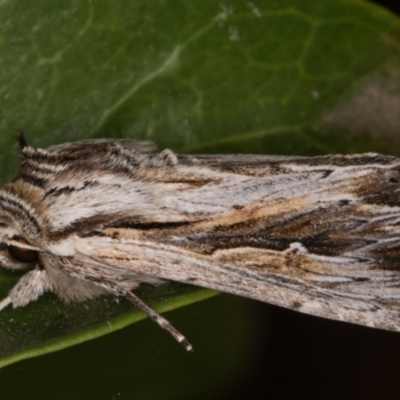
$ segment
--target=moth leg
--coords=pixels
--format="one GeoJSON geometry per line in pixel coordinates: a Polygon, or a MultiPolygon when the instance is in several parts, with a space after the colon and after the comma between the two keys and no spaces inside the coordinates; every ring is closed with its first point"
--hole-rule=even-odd
{"type": "Polygon", "coordinates": [[[162,328],[172,335],[176,341],[183,345],[184,348],[188,351],[192,351],[193,347],[181,333],[177,330],[164,318],[154,310],[145,303],[138,297],[131,292],[129,291],[124,293],[124,297],[129,301],[135,306],[140,309],[144,312],[155,322],[162,328]]]}
{"type": "Polygon", "coordinates": [[[0,311],[7,307],[7,306],[11,304],[11,299],[9,296],[7,297],[0,302],[0,311]]]}
{"type": "MultiPolygon", "coordinates": [[[[147,314],[150,318],[174,337],[188,351],[192,351],[192,346],[183,335],[172,326],[169,322],[130,291],[131,288],[136,287],[139,282],[134,285],[130,285],[130,289],[126,285],[123,286],[119,283],[103,277],[99,278],[96,274],[88,275],[88,268],[81,268],[77,269],[75,264],[73,266],[68,258],[62,258],[62,263],[60,263],[64,272],[75,278],[91,283],[98,287],[105,289],[105,291],[117,297],[124,297],[135,306],[147,314]]],[[[57,289],[53,290],[57,293],[57,289]]]]}
{"type": "Polygon", "coordinates": [[[38,268],[25,274],[10,291],[8,296],[0,302],[0,311],[12,303],[13,308],[24,306],[40,297],[44,292],[51,289],[48,277],[46,271],[38,268]]]}

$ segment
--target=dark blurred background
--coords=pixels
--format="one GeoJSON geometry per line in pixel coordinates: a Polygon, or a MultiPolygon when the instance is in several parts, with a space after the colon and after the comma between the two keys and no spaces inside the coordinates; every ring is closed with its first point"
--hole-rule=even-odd
{"type": "Polygon", "coordinates": [[[390,10],[395,13],[399,14],[400,12],[400,2],[395,0],[380,0],[382,1],[377,0],[376,1],[372,1],[372,2],[380,5],[390,10]]]}

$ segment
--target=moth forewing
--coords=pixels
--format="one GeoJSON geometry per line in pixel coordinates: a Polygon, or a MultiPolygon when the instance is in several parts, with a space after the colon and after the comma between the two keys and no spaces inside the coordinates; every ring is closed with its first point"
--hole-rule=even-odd
{"type": "Polygon", "coordinates": [[[108,266],[121,264],[155,277],[194,284],[253,298],[320,316],[388,329],[399,330],[399,302],[388,284],[396,285],[398,277],[395,257],[398,230],[395,218],[400,210],[397,204],[389,206],[381,204],[382,200],[398,202],[395,196],[398,159],[371,154],[358,156],[332,156],[309,159],[253,156],[224,156],[182,157],[173,172],[159,178],[168,211],[163,218],[152,222],[127,224],[102,231],[102,236],[78,238],[77,250],[108,266]],[[387,255],[376,256],[383,245],[387,255]],[[364,191],[362,198],[357,191],[364,191]]]}
{"type": "Polygon", "coordinates": [[[278,251],[245,247],[237,249],[218,250],[213,254],[195,254],[191,251],[156,242],[132,240],[124,236],[120,239],[112,239],[116,232],[108,231],[109,237],[98,238],[94,244],[88,237],[78,241],[77,250],[88,255],[96,264],[100,261],[106,271],[112,265],[116,268],[132,268],[136,270],[144,267],[148,275],[167,280],[177,281],[201,286],[251,298],[319,316],[380,328],[394,330],[400,330],[398,307],[393,302],[398,301],[389,287],[385,290],[381,285],[395,280],[383,274],[373,274],[368,278],[369,273],[354,263],[353,259],[342,257],[327,257],[313,256],[303,252],[300,244],[282,252],[278,251]],[[349,272],[352,263],[355,271],[349,272]],[[132,251],[136,255],[133,260],[132,251]],[[98,244],[103,249],[98,250],[98,244]]]}
{"type": "Polygon", "coordinates": [[[190,345],[172,326],[129,292],[143,282],[158,284],[170,280],[193,284],[252,298],[320,316],[385,329],[400,330],[399,250],[400,246],[400,162],[398,158],[374,154],[325,156],[312,158],[241,155],[223,156],[177,156],[169,150],[156,154],[147,154],[148,146],[133,141],[102,140],[78,142],[44,150],[24,149],[20,172],[0,193],[0,257],[5,266],[18,269],[26,264],[19,258],[20,249],[10,250],[8,243],[39,254],[39,262],[35,270],[28,272],[0,305],[23,305],[37,298],[43,291],[51,290],[65,300],[74,301],[106,294],[124,296],[141,308],[189,349],[190,345]]]}

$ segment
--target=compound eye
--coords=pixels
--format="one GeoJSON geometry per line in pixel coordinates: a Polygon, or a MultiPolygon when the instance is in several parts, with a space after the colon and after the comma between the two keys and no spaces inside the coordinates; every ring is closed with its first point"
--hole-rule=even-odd
{"type": "MultiPolygon", "coordinates": [[[[9,254],[16,260],[23,263],[34,263],[38,261],[38,252],[34,250],[16,246],[11,244],[10,243],[7,247],[9,254]]],[[[13,239],[22,243],[26,243],[24,239],[18,238],[13,239]]]]}

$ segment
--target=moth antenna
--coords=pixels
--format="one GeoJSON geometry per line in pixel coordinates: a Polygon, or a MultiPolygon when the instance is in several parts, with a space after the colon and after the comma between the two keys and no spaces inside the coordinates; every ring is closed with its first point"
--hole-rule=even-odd
{"type": "Polygon", "coordinates": [[[0,311],[1,311],[9,305],[12,303],[10,302],[12,302],[10,297],[9,296],[7,297],[0,302],[0,311]]]}
{"type": "Polygon", "coordinates": [[[144,312],[155,322],[162,328],[172,335],[174,339],[182,345],[187,351],[192,352],[193,348],[192,346],[182,334],[177,330],[164,318],[135,295],[129,291],[124,293],[125,298],[129,301],[136,307],[140,309],[144,312]]]}
{"type": "Polygon", "coordinates": [[[21,150],[22,150],[29,145],[28,144],[24,135],[21,131],[17,131],[15,134],[15,136],[17,140],[21,150]]]}

